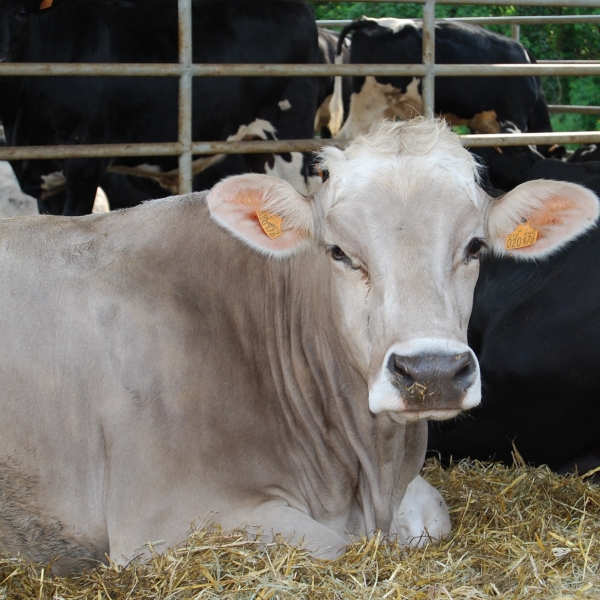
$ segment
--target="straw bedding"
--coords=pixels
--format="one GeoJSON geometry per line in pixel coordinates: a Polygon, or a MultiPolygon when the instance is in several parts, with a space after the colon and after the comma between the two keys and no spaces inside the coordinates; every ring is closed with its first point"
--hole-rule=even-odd
{"type": "Polygon", "coordinates": [[[582,599],[600,598],[600,485],[587,476],[561,477],[544,468],[461,462],[444,471],[435,461],[427,461],[422,474],[444,494],[452,514],[453,532],[444,542],[417,549],[382,543],[378,536],[369,541],[357,540],[342,558],[334,562],[319,561],[280,540],[263,548],[249,536],[202,530],[193,533],[186,545],[162,554],[156,550],[149,562],[135,561],[125,567],[103,566],[78,577],[48,577],[48,565],[30,565],[18,559],[5,557],[0,562],[0,599],[84,599],[138,600],[204,598],[273,600],[286,598],[328,599],[409,599],[413,600],[505,598],[582,599]]]}

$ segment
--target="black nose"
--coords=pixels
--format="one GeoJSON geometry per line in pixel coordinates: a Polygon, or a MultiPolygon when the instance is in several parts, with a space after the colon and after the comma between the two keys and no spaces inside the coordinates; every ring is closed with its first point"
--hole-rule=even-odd
{"type": "Polygon", "coordinates": [[[470,350],[459,354],[425,354],[413,356],[400,356],[395,354],[391,355],[388,364],[388,368],[392,375],[394,384],[400,391],[408,410],[460,409],[462,401],[466,392],[476,379],[477,370],[475,357],[470,350]]]}

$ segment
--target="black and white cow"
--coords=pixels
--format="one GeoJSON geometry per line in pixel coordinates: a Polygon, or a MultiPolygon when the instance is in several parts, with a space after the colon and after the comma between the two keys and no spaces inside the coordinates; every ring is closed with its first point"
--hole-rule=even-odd
{"type": "Polygon", "coordinates": [[[574,153],[566,160],[569,162],[577,162],[600,161],[600,145],[596,144],[584,144],[574,151],[574,153]]]}
{"type": "MultiPolygon", "coordinates": [[[[177,140],[177,79],[168,77],[38,78],[9,80],[13,95],[0,103],[0,118],[7,128],[9,143],[16,145],[165,142],[177,140]]],[[[39,4],[41,0],[4,0],[0,6],[0,59],[18,62],[174,63],[178,61],[177,4],[169,0],[133,0],[126,2],[114,0],[56,0],[39,4]]],[[[317,29],[311,9],[303,2],[267,0],[193,0],[193,60],[200,63],[318,63],[317,29]]],[[[317,98],[317,82],[314,78],[300,77],[246,78],[194,78],[193,93],[193,139],[198,140],[223,140],[258,118],[269,121],[280,139],[312,137],[317,98]]],[[[64,215],[84,214],[91,211],[95,192],[109,163],[109,159],[71,159],[63,162],[67,185],[64,215]]],[[[24,181],[39,185],[41,168],[28,161],[14,169],[27,192],[34,192],[24,181]]],[[[228,173],[250,170],[244,157],[236,158],[228,173]]],[[[165,157],[156,164],[167,170],[177,167],[174,158],[165,157]]],[[[130,165],[148,161],[143,159],[131,159],[118,162],[130,165]]],[[[203,187],[211,187],[219,177],[206,182],[203,187]]]]}
{"type": "MultiPolygon", "coordinates": [[[[522,131],[551,131],[550,120],[538,77],[438,77],[435,84],[435,112],[441,115],[448,113],[463,119],[471,119],[478,113],[493,111],[497,121],[511,121],[522,131]]],[[[423,113],[420,77],[353,77],[353,90],[349,114],[341,130],[341,106],[332,106],[332,127],[339,137],[351,138],[368,131],[377,123],[385,118],[408,118],[423,113]]],[[[362,18],[342,29],[339,44],[343,43],[349,33],[353,32],[349,61],[356,64],[379,63],[420,64],[422,60],[422,24],[418,21],[389,18],[378,19],[362,18]]],[[[442,64],[461,64],[466,63],[485,64],[502,63],[529,64],[533,60],[519,42],[470,24],[440,21],[435,25],[435,50],[436,62],[442,64]]]]}
{"type": "MultiPolygon", "coordinates": [[[[332,136],[328,126],[331,119],[330,104],[334,91],[335,77],[319,77],[319,83],[318,109],[315,118],[315,130],[323,138],[332,136]]],[[[328,29],[318,28],[318,38],[320,59],[323,64],[332,64],[336,62],[336,54],[338,50],[339,33],[328,29]]],[[[341,85],[342,103],[344,114],[348,113],[352,88],[352,77],[341,77],[341,85]]],[[[345,38],[339,48],[340,55],[337,62],[346,63],[350,62],[350,38],[345,38]]]]}

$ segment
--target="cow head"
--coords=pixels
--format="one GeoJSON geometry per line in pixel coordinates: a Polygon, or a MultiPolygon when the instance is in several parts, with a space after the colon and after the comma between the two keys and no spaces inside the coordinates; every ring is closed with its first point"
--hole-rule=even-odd
{"type": "Polygon", "coordinates": [[[569,183],[529,182],[494,202],[478,185],[477,164],[443,122],[419,118],[411,122],[385,123],[374,133],[354,140],[344,152],[332,147],[321,150],[320,165],[330,173],[330,179],[310,201],[281,181],[255,175],[238,176],[219,183],[207,198],[214,218],[251,246],[274,257],[283,257],[313,245],[321,254],[323,286],[328,286],[332,318],[345,350],[344,355],[364,377],[369,389],[369,406],[373,413],[387,412],[398,420],[451,417],[480,402],[480,376],[476,357],[466,344],[467,326],[482,252],[490,251],[532,258],[549,253],[592,225],[598,213],[597,199],[591,192],[569,183]],[[525,222],[538,233],[535,243],[528,245],[506,241],[525,222]]]}
{"type": "Polygon", "coordinates": [[[0,62],[17,61],[21,59],[21,54],[24,49],[27,38],[27,28],[30,15],[51,8],[53,3],[52,0],[5,0],[0,7],[0,62]]]}

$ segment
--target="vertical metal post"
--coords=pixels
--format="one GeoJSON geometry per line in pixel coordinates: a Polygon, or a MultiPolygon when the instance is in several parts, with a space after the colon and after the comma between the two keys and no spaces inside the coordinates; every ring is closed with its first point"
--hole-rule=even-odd
{"type": "Polygon", "coordinates": [[[520,25],[516,24],[511,24],[512,39],[518,41],[520,40],[520,25]]]}
{"type": "Polygon", "coordinates": [[[426,73],[422,81],[423,115],[428,118],[433,118],[434,114],[435,92],[434,67],[435,63],[435,0],[425,0],[423,8],[423,62],[426,73]]]}
{"type": "Polygon", "coordinates": [[[183,147],[183,153],[179,156],[178,185],[178,190],[180,194],[192,192],[192,84],[193,79],[191,67],[193,62],[192,55],[192,0],[178,0],[179,59],[183,71],[179,81],[178,128],[178,140],[183,147]]]}

